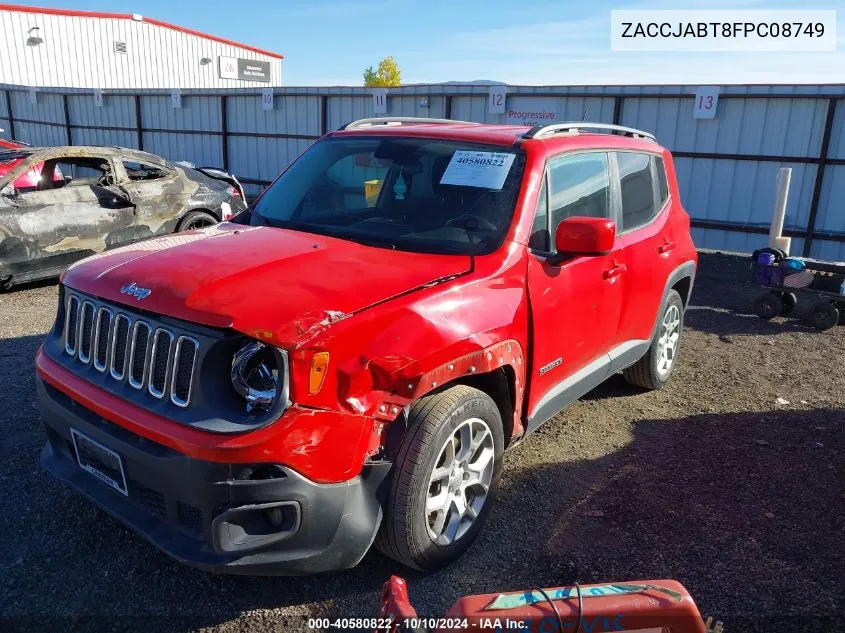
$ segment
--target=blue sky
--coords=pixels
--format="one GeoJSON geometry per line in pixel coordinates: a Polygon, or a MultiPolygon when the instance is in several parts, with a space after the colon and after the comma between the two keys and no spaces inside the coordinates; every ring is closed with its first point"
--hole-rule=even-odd
{"type": "Polygon", "coordinates": [[[845,83],[845,1],[813,3],[749,0],[729,2],[690,0],[663,1],[595,0],[584,2],[509,0],[244,0],[237,2],[179,0],[43,0],[21,4],[87,10],[138,13],[285,54],[283,84],[291,86],[320,85],[361,85],[363,69],[387,55],[395,55],[403,71],[403,83],[414,83],[484,79],[519,84],[718,83],[845,83]],[[682,9],[722,9],[837,9],[837,53],[627,53],[610,51],[610,9],[682,9]]]}

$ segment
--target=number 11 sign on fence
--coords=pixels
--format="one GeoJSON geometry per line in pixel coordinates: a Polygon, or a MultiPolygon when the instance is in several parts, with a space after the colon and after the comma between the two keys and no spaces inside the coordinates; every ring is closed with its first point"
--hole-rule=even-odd
{"type": "Polygon", "coordinates": [[[693,119],[714,119],[716,114],[719,92],[719,88],[710,86],[702,86],[697,89],[694,106],[693,115],[693,119]]]}

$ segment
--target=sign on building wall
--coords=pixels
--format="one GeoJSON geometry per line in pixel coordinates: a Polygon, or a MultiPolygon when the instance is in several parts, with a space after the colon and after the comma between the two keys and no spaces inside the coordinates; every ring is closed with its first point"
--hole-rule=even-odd
{"type": "Polygon", "coordinates": [[[519,99],[511,98],[509,101],[506,113],[506,124],[527,125],[549,124],[557,120],[557,103],[555,99],[539,98],[532,99],[528,98],[523,98],[519,99]]]}
{"type": "Polygon", "coordinates": [[[373,112],[376,114],[383,114],[387,113],[387,92],[386,88],[374,88],[372,93],[373,97],[373,112]]]}
{"type": "Polygon", "coordinates": [[[491,86],[489,90],[488,111],[491,114],[503,114],[505,111],[506,95],[507,87],[502,85],[495,86],[491,86]]]}
{"type": "Polygon", "coordinates": [[[262,109],[266,111],[269,110],[273,110],[274,106],[274,93],[272,88],[266,88],[262,90],[262,109]]]}
{"type": "Polygon", "coordinates": [[[270,62],[253,60],[224,56],[219,56],[219,73],[221,78],[245,81],[251,81],[267,83],[271,82],[271,66],[270,62]]]}
{"type": "Polygon", "coordinates": [[[700,86],[697,90],[695,100],[693,115],[693,119],[714,119],[716,114],[719,94],[719,87],[705,86],[700,86]]]}

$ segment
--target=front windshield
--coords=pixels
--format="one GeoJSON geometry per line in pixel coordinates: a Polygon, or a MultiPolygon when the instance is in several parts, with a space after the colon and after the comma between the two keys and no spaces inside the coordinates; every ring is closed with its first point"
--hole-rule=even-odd
{"type": "Polygon", "coordinates": [[[340,137],[321,140],[303,154],[256,202],[248,217],[249,222],[334,236],[375,246],[428,253],[479,254],[490,252],[500,245],[510,224],[523,170],[524,156],[514,148],[473,144],[457,141],[411,138],[340,137]]]}

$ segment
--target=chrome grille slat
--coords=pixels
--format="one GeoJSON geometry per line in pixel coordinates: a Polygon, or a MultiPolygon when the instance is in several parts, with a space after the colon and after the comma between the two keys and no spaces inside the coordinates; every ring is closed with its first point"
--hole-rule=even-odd
{"type": "Polygon", "coordinates": [[[100,307],[96,312],[96,316],[94,322],[94,335],[92,352],[93,360],[93,365],[99,372],[104,372],[107,366],[108,358],[108,347],[113,319],[113,314],[111,310],[105,307],[100,307]],[[108,318],[104,328],[104,318],[108,318]]]}
{"type": "Polygon", "coordinates": [[[87,364],[90,360],[91,355],[95,309],[93,303],[87,300],[82,303],[78,319],[79,323],[79,332],[77,336],[78,344],[78,357],[80,361],[87,364]]]}
{"type": "Polygon", "coordinates": [[[192,389],[196,360],[199,344],[195,339],[185,336],[179,336],[176,343],[171,383],[171,402],[181,407],[185,407],[189,405],[192,389]]]}
{"type": "Polygon", "coordinates": [[[65,352],[74,357],[77,351],[78,329],[78,314],[80,303],[78,297],[71,295],[67,299],[64,333],[65,331],[65,352]]]}
{"type": "Polygon", "coordinates": [[[170,331],[163,328],[157,328],[153,336],[152,343],[152,351],[149,370],[148,381],[148,392],[155,397],[160,399],[164,397],[167,385],[167,376],[171,367],[171,350],[174,336],[170,331]],[[166,337],[166,349],[162,349],[164,345],[163,338],[166,337]]]}
{"type": "Polygon", "coordinates": [[[131,386],[140,390],[143,386],[147,368],[147,354],[149,347],[149,341],[152,330],[151,326],[144,321],[139,320],[133,325],[129,365],[129,377],[128,381],[131,386]],[[140,358],[140,366],[137,360],[140,358]]]}
{"type": "Polygon", "coordinates": [[[110,340],[111,349],[110,358],[110,375],[117,380],[123,380],[126,374],[129,346],[129,341],[131,321],[127,315],[123,314],[119,314],[115,317],[110,340]]]}
{"type": "Polygon", "coordinates": [[[140,391],[144,390],[157,399],[169,399],[172,404],[183,408],[189,406],[192,396],[200,345],[197,339],[163,327],[158,327],[115,306],[68,292],[64,329],[64,351],[70,357],[119,382],[123,382],[140,391]]]}

